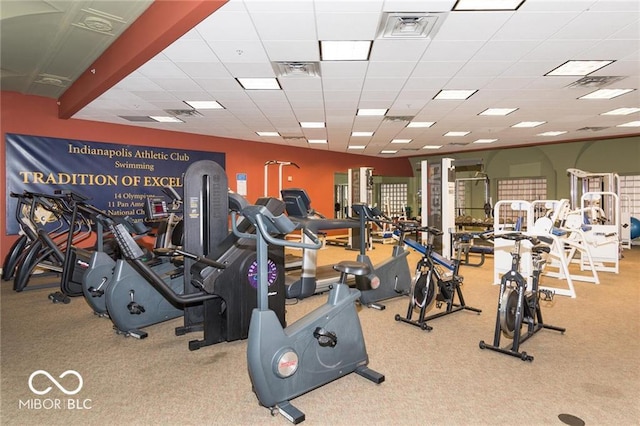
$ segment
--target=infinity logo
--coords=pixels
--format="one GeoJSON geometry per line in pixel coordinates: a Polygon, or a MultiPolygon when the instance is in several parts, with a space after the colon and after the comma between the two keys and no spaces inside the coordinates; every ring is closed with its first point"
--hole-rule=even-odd
{"type": "Polygon", "coordinates": [[[33,386],[33,379],[38,375],[43,375],[47,377],[60,391],[67,395],[74,395],[78,393],[83,386],[83,380],[81,375],[77,372],[73,370],[68,370],[62,373],[59,377],[61,379],[65,377],[70,374],[76,376],[79,382],[78,387],[73,390],[68,390],[61,385],[58,381],[45,370],[37,370],[30,375],[28,382],[29,387],[32,392],[38,395],[44,395],[51,391],[52,387],[50,386],[45,389],[40,391],[35,389],[33,386]]]}

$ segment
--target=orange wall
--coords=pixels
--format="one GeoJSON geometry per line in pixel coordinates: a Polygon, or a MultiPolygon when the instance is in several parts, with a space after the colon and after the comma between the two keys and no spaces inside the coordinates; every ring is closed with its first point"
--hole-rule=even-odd
{"type": "MultiPolygon", "coordinates": [[[[300,169],[290,166],[284,168],[285,181],[283,187],[301,187],[306,189],[312,199],[314,208],[328,216],[333,215],[333,182],[334,172],[345,172],[350,168],[365,166],[374,168],[374,174],[382,176],[414,176],[408,158],[387,159],[358,155],[215,137],[74,119],[62,120],[58,118],[58,108],[55,100],[46,98],[22,95],[14,92],[0,92],[0,127],[2,134],[0,153],[0,181],[0,207],[5,213],[6,185],[5,133],[11,133],[135,145],[199,150],[226,153],[226,169],[231,189],[235,190],[235,173],[248,173],[248,200],[252,202],[264,192],[264,163],[269,160],[290,161],[297,163],[300,169]],[[292,176],[292,182],[286,182],[286,176],[292,176]]],[[[5,223],[3,219],[0,234],[0,256],[4,257],[15,237],[5,235],[5,223]]],[[[278,166],[270,166],[269,171],[269,195],[276,196],[278,187],[278,166]]],[[[12,215],[6,220],[14,220],[12,215]]]]}

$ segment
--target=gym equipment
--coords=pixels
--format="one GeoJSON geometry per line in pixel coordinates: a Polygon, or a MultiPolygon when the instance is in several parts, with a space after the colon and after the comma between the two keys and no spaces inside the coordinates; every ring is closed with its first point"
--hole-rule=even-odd
{"type": "MultiPolygon", "coordinates": [[[[421,178],[421,222],[422,226],[432,226],[445,232],[455,231],[455,175],[454,160],[449,157],[434,161],[423,160],[420,164],[421,178]]],[[[446,257],[451,257],[452,249],[450,239],[440,236],[434,239],[434,249],[446,257]]]]}
{"type": "Polygon", "coordinates": [[[326,303],[285,328],[279,322],[276,315],[268,306],[267,299],[269,291],[270,277],[267,252],[269,244],[281,247],[292,247],[318,249],[322,244],[311,231],[304,229],[304,233],[311,239],[312,243],[294,242],[273,235],[284,236],[298,228],[286,215],[273,216],[264,206],[247,206],[240,213],[258,228],[256,234],[241,233],[235,226],[235,213],[232,213],[233,232],[240,237],[255,239],[258,253],[257,264],[258,304],[252,313],[248,339],[247,362],[253,389],[261,405],[271,410],[272,415],[278,411],[295,424],[305,421],[305,414],[291,404],[289,400],[353,372],[379,384],[385,380],[383,375],[370,369],[363,335],[355,304],[360,295],[358,290],[348,288],[346,278],[349,274],[360,276],[368,273],[368,266],[359,262],[347,261],[339,263],[335,267],[341,274],[340,281],[334,285],[330,292],[326,303]]]}
{"type": "Polygon", "coordinates": [[[640,220],[634,217],[631,217],[630,235],[632,240],[633,240],[640,237],[640,220]]]}
{"type": "MultiPolygon", "coordinates": [[[[348,186],[347,201],[351,209],[354,204],[374,205],[373,196],[373,168],[369,167],[360,167],[356,169],[348,169],[347,178],[348,186]]],[[[346,247],[355,250],[361,250],[360,244],[364,241],[366,245],[365,250],[372,248],[370,239],[361,237],[362,232],[366,236],[367,228],[350,228],[346,245],[346,247]]]]}
{"type": "MultiPolygon", "coordinates": [[[[373,265],[370,258],[366,253],[365,232],[360,232],[360,251],[356,261],[369,265],[370,271],[367,275],[356,277],[356,286],[361,292],[360,301],[363,305],[384,310],[384,306],[377,303],[381,301],[410,294],[412,280],[408,260],[409,253],[404,247],[402,231],[400,237],[394,246],[390,257],[378,264],[373,265]]],[[[384,223],[393,224],[400,229],[401,225],[392,221],[384,216],[378,208],[372,208],[365,204],[352,204],[352,209],[359,218],[361,231],[366,229],[366,222],[377,222],[380,226],[384,223]]]]}
{"type": "MultiPolygon", "coordinates": [[[[361,226],[359,221],[351,219],[329,219],[314,210],[311,206],[311,201],[306,191],[299,188],[291,188],[281,190],[282,199],[285,203],[285,207],[287,214],[294,222],[299,223],[305,228],[316,234],[322,231],[333,229],[341,229],[357,227],[361,226]]],[[[286,297],[291,299],[295,298],[302,299],[311,296],[316,293],[327,291],[329,286],[333,284],[339,276],[331,265],[323,266],[317,266],[317,249],[303,249],[302,263],[300,275],[286,284],[286,297]]],[[[302,238],[303,242],[310,242],[309,238],[303,233],[302,238]]]]}
{"type": "Polygon", "coordinates": [[[493,344],[490,345],[481,340],[478,346],[482,349],[488,349],[519,358],[524,361],[533,361],[534,357],[520,350],[520,344],[544,328],[564,333],[566,329],[544,323],[539,303],[541,296],[547,301],[552,300],[554,295],[553,291],[540,289],[538,285],[541,272],[546,261],[544,254],[548,254],[550,250],[549,244],[553,241],[549,238],[529,236],[520,232],[501,233],[499,238],[514,241],[514,248],[512,252],[512,263],[511,270],[504,274],[501,280],[500,287],[493,344]],[[530,292],[527,288],[527,280],[521,275],[519,268],[521,259],[520,254],[521,243],[525,240],[529,241],[532,245],[531,250],[533,262],[532,280],[530,292]],[[511,345],[503,348],[499,347],[501,336],[514,340],[511,345]],[[525,333],[522,332],[522,327],[526,323],[525,333]]]}
{"type": "Polygon", "coordinates": [[[460,260],[463,249],[461,245],[468,244],[472,236],[467,233],[459,233],[454,235],[454,247],[457,255],[454,261],[445,258],[434,251],[433,246],[434,237],[442,235],[442,231],[432,227],[413,228],[413,232],[426,232],[428,236],[426,247],[411,239],[405,239],[405,244],[422,254],[422,258],[417,263],[416,272],[412,287],[408,309],[405,318],[398,314],[395,315],[395,320],[407,323],[428,331],[432,330],[427,321],[463,310],[468,310],[480,314],[482,310],[466,305],[461,289],[463,278],[459,273],[460,260]],[[444,302],[446,309],[427,317],[426,314],[432,307],[435,301],[438,310],[444,302]],[[412,320],[415,309],[419,309],[418,320],[412,320]],[[455,303],[456,294],[460,303],[455,303]]]}
{"type": "Polygon", "coordinates": [[[294,166],[299,169],[301,167],[294,162],[273,160],[269,160],[264,163],[264,197],[269,197],[268,192],[268,172],[269,166],[274,165],[278,165],[278,172],[279,170],[278,179],[279,184],[278,189],[278,194],[280,194],[283,188],[282,186],[283,178],[283,168],[286,166],[294,166]]]}

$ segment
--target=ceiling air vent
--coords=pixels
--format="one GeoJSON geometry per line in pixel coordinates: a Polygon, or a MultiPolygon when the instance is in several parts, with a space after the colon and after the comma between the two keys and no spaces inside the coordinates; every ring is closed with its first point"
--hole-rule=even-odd
{"type": "Polygon", "coordinates": [[[624,79],[626,77],[618,76],[586,76],[578,80],[567,86],[569,88],[600,88],[608,85],[614,82],[624,79]]]}
{"type": "Polygon", "coordinates": [[[157,121],[153,119],[148,116],[118,116],[121,118],[128,121],[133,122],[149,122],[156,123],[157,121]]]}
{"type": "Polygon", "coordinates": [[[595,132],[607,129],[610,127],[584,127],[576,130],[578,131],[582,131],[595,132]]]}
{"type": "Polygon", "coordinates": [[[408,39],[406,38],[421,39],[432,38],[438,30],[444,19],[445,13],[432,13],[418,12],[414,13],[408,12],[389,12],[383,14],[379,32],[379,38],[386,39],[408,39]]]}
{"type": "Polygon", "coordinates": [[[273,62],[272,65],[275,72],[278,77],[316,77],[320,76],[320,68],[318,62],[273,62]]]}
{"type": "Polygon", "coordinates": [[[307,141],[305,137],[301,136],[282,136],[283,140],[290,142],[302,142],[306,143],[307,141]]]}
{"type": "Polygon", "coordinates": [[[409,122],[415,118],[414,116],[385,116],[383,120],[383,121],[392,122],[409,122]]]}
{"type": "Polygon", "coordinates": [[[65,87],[69,84],[71,80],[65,77],[59,76],[44,73],[39,75],[37,80],[33,81],[36,83],[60,87],[65,87]]]}
{"type": "Polygon", "coordinates": [[[202,117],[202,114],[197,111],[198,110],[192,109],[167,109],[169,110],[165,110],[165,112],[176,117],[202,117]]]}

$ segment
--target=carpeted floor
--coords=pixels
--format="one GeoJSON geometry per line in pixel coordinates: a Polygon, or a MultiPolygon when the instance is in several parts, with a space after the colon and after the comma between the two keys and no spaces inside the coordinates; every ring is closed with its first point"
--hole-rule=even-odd
{"type": "MultiPolygon", "coordinates": [[[[559,297],[542,305],[545,322],[568,329],[565,334],[543,329],[520,348],[535,357],[533,363],[479,348],[479,340],[492,341],[496,316],[498,286],[492,285],[493,267],[491,258],[480,268],[463,266],[460,273],[465,276],[463,291],[467,304],[482,309],[481,314],[464,311],[430,321],[433,330],[429,332],[393,320],[396,314],[406,314],[408,297],[386,301],[386,310],[359,309],[372,368],[386,375],[386,381],[378,386],[353,374],[297,398],[293,403],[306,414],[306,425],[553,425],[572,424],[601,425],[640,425],[640,246],[624,252],[619,274],[600,273],[601,284],[576,283],[577,298],[559,297]]],[[[75,297],[70,304],[52,304],[47,297],[51,290],[37,290],[14,293],[10,282],[4,282],[0,288],[1,336],[1,425],[266,425],[289,424],[283,416],[272,417],[256,400],[246,369],[246,341],[224,343],[190,352],[186,343],[197,336],[174,336],[174,328],[182,324],[181,318],[147,328],[149,338],[140,340],[115,335],[108,320],[94,316],[85,301],[75,297]],[[82,388],[76,395],[65,395],[61,389],[78,388],[78,377],[60,375],[72,369],[82,377],[82,388]],[[46,395],[35,395],[29,384],[37,391],[52,388],[46,395]]],[[[287,321],[291,323],[326,300],[323,294],[287,306],[287,321]]],[[[356,258],[354,252],[332,247],[320,251],[320,263],[356,258]]],[[[378,245],[370,254],[374,260],[386,257],[392,246],[378,245]]],[[[543,278],[550,285],[557,285],[557,279],[543,278]]],[[[412,270],[418,255],[411,254],[412,270]]]]}

